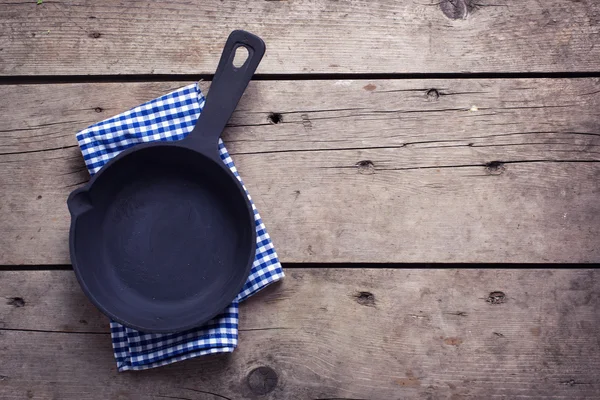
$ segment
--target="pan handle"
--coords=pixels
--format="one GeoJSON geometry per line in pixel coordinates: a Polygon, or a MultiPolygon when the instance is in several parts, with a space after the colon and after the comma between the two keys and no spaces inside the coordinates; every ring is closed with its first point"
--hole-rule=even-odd
{"type": "Polygon", "coordinates": [[[194,128],[183,141],[184,145],[195,150],[209,153],[214,153],[217,149],[218,139],[236,107],[259,64],[265,52],[265,45],[262,39],[255,35],[242,30],[235,30],[229,36],[224,48],[207,96],[203,110],[194,128]],[[241,46],[245,47],[249,55],[242,66],[236,67],[233,63],[236,51],[241,46]]]}

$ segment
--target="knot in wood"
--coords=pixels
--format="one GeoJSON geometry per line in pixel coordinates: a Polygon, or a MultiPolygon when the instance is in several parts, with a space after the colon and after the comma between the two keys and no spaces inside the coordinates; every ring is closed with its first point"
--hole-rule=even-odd
{"type": "Polygon", "coordinates": [[[278,381],[278,376],[276,372],[271,368],[267,366],[263,366],[256,368],[249,373],[247,379],[247,383],[250,389],[254,394],[259,395],[265,395],[274,390],[277,385],[278,381]]]}
{"type": "Polygon", "coordinates": [[[357,292],[354,296],[357,302],[362,305],[365,306],[371,307],[375,307],[375,297],[372,292],[363,291],[359,291],[361,292],[357,292]]]}
{"type": "Polygon", "coordinates": [[[505,302],[506,300],[506,296],[504,292],[499,291],[495,291],[490,293],[486,300],[488,303],[493,304],[501,304],[505,302]]]}
{"type": "Polygon", "coordinates": [[[437,100],[439,99],[440,95],[437,89],[429,89],[426,93],[427,99],[431,101],[437,100]]]}
{"type": "Polygon", "coordinates": [[[270,113],[267,118],[270,124],[279,124],[283,119],[282,115],[279,113],[270,113]]]}
{"type": "Polygon", "coordinates": [[[441,9],[445,16],[451,19],[455,20],[462,19],[466,19],[469,12],[471,8],[471,0],[442,0],[439,4],[441,9]]]}
{"type": "Polygon", "coordinates": [[[375,172],[375,168],[373,162],[369,160],[362,160],[358,162],[354,165],[357,167],[359,173],[364,174],[374,174],[375,172]]]}
{"type": "Polygon", "coordinates": [[[505,172],[506,168],[504,163],[500,161],[491,161],[485,165],[486,172],[490,175],[500,175],[505,172]]]}
{"type": "Polygon", "coordinates": [[[12,298],[8,298],[8,300],[7,304],[16,307],[21,307],[25,306],[25,302],[23,298],[19,297],[10,297],[12,298]]]}

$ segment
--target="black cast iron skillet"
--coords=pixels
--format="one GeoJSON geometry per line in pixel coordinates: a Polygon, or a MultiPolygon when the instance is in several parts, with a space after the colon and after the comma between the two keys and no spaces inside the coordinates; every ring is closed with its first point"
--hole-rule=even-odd
{"type": "Polygon", "coordinates": [[[176,142],[157,142],[141,144],[122,152],[108,163],[83,187],[74,191],[68,198],[68,206],[72,217],[70,232],[70,257],[82,290],[98,308],[109,317],[127,326],[146,332],[177,332],[201,325],[225,309],[234,299],[247,279],[255,256],[256,242],[255,222],[251,205],[239,181],[223,163],[218,155],[218,140],[264,54],[265,44],[259,37],[243,31],[234,31],[228,38],[206,100],[205,106],[192,132],[183,140],[176,142]],[[248,58],[242,66],[234,67],[233,61],[236,50],[241,45],[248,50],[248,58]]]}

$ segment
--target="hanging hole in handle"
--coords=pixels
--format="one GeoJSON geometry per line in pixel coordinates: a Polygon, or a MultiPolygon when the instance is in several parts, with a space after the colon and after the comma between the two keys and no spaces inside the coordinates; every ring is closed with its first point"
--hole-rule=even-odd
{"type": "Polygon", "coordinates": [[[241,45],[235,49],[235,52],[233,62],[233,66],[237,68],[238,68],[242,67],[248,58],[249,54],[248,50],[245,46],[241,45]]]}

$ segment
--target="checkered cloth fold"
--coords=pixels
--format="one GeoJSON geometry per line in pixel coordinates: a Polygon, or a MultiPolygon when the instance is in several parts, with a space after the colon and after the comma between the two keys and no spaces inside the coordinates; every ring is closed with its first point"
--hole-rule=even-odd
{"type": "MultiPolygon", "coordinates": [[[[238,304],[271,283],[280,280],[284,274],[270,238],[257,210],[244,186],[252,205],[254,213],[257,236],[256,256],[249,277],[242,290],[230,306],[219,315],[201,327],[178,333],[168,334],[154,334],[141,332],[124,326],[114,321],[110,323],[113,348],[119,371],[148,369],[207,354],[231,352],[237,347],[238,331],[238,304]]],[[[77,134],[77,139],[90,175],[95,174],[112,158],[122,151],[139,143],[155,141],[173,141],[183,139],[193,128],[205,104],[205,100],[197,84],[192,84],[141,105],[121,114],[91,126],[77,134]]],[[[241,183],[242,181],[222,141],[219,139],[219,150],[221,159],[231,170],[241,183]]]]}

